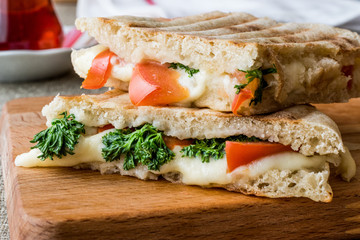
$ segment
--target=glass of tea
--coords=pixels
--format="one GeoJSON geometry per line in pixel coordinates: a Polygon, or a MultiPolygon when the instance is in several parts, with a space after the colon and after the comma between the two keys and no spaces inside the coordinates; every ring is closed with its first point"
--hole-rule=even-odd
{"type": "Polygon", "coordinates": [[[0,50],[28,49],[37,50],[61,47],[63,36],[62,28],[55,13],[51,0],[0,0],[0,50]]]}

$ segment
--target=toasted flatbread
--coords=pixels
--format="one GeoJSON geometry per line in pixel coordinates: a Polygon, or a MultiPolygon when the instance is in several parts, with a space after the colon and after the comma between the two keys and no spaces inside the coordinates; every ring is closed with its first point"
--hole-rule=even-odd
{"type": "Polygon", "coordinates": [[[74,115],[75,119],[86,126],[86,135],[79,137],[79,143],[75,146],[74,155],[67,155],[59,158],[40,160],[41,151],[37,148],[18,156],[15,161],[16,166],[32,167],[69,166],[77,168],[88,168],[99,171],[104,174],[115,173],[137,177],[144,180],[149,179],[156,180],[160,176],[172,182],[205,187],[220,187],[232,191],[275,198],[282,197],[307,197],[315,201],[329,202],[332,198],[332,191],[328,181],[330,173],[329,162],[337,167],[345,180],[349,180],[355,175],[355,164],[347,148],[343,145],[339,131],[335,123],[325,115],[308,105],[295,106],[273,114],[256,116],[240,117],[235,116],[231,113],[223,113],[208,109],[200,109],[177,107],[157,107],[147,106],[137,107],[130,103],[127,93],[115,90],[99,95],[85,95],[72,97],[58,96],[48,105],[44,107],[42,113],[46,116],[48,125],[65,111],[74,115]],[[281,153],[266,157],[247,165],[239,167],[228,173],[226,156],[217,160],[211,158],[209,162],[202,162],[199,156],[191,158],[183,155],[180,146],[174,147],[175,158],[164,165],[158,170],[152,170],[141,164],[132,169],[124,170],[124,155],[115,161],[107,162],[102,155],[103,147],[102,139],[107,134],[117,129],[138,127],[148,123],[162,131],[164,135],[184,139],[223,138],[242,134],[251,137],[256,137],[266,141],[275,142],[290,146],[294,151],[281,153]],[[96,129],[110,124],[115,128],[100,132],[96,129]]]}
{"type": "MultiPolygon", "coordinates": [[[[268,85],[263,91],[263,98],[261,103],[252,105],[248,108],[239,108],[238,113],[248,115],[266,113],[275,111],[295,104],[316,103],[344,102],[353,97],[358,97],[360,92],[360,38],[358,34],[350,31],[319,24],[279,23],[268,18],[257,18],[247,13],[232,13],[212,12],[207,14],[171,19],[124,16],[108,18],[81,18],[76,21],[76,26],[82,31],[88,31],[98,42],[107,47],[127,62],[135,64],[145,60],[153,60],[163,63],[181,63],[209,74],[205,92],[199,98],[192,102],[193,107],[206,107],[221,111],[231,111],[231,104],[235,96],[234,85],[238,84],[236,79],[228,85],[218,77],[210,77],[226,74],[232,74],[239,69],[244,70],[265,69],[275,66],[277,73],[264,76],[268,85]]],[[[73,60],[75,69],[81,77],[86,77],[87,72],[77,68],[76,59],[87,51],[73,52],[73,60]]],[[[111,78],[106,86],[116,87],[126,91],[128,82],[115,81],[111,78]]]]}
{"type": "Polygon", "coordinates": [[[236,116],[231,113],[224,113],[208,109],[187,108],[171,106],[164,107],[144,106],[137,107],[131,104],[127,93],[115,89],[99,95],[83,95],[74,97],[58,96],[48,105],[44,107],[42,113],[46,116],[49,127],[52,120],[61,116],[59,114],[66,111],[75,114],[77,120],[90,127],[98,127],[111,124],[118,129],[141,126],[146,123],[150,123],[166,135],[184,139],[193,138],[197,139],[214,138],[225,138],[231,136],[243,134],[248,136],[252,136],[286,145],[291,145],[294,150],[299,150],[303,155],[326,154],[337,154],[344,151],[341,135],[335,123],[328,117],[311,106],[303,105],[296,106],[268,115],[241,117],[236,116]]]}

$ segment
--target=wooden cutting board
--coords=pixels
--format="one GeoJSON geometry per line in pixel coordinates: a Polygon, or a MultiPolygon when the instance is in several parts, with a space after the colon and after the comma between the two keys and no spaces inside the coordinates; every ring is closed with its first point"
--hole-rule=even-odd
{"type": "MultiPolygon", "coordinates": [[[[134,178],[117,175],[102,175],[98,172],[68,168],[25,168],[15,167],[13,162],[16,155],[28,151],[31,145],[29,141],[33,135],[45,127],[45,120],[40,113],[42,106],[49,102],[52,98],[25,98],[11,101],[4,106],[1,121],[1,152],[6,193],[10,232],[12,239],[132,239],[314,239],[360,239],[360,168],[355,178],[349,184],[333,176],[330,181],[335,196],[331,203],[317,203],[305,198],[271,199],[248,196],[219,189],[205,189],[198,187],[173,184],[163,181],[142,181],[134,178]]],[[[344,140],[350,147],[359,149],[360,139],[360,99],[344,104],[319,105],[320,109],[331,116],[339,124],[344,140]]],[[[360,167],[360,150],[351,152],[360,167]]]]}

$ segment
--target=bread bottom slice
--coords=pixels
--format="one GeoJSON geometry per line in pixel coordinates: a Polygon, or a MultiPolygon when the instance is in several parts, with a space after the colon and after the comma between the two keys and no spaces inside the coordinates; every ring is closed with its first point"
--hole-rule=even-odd
{"type": "MultiPolygon", "coordinates": [[[[333,195],[331,187],[328,182],[330,174],[329,164],[325,161],[320,168],[316,169],[285,170],[273,169],[269,170],[258,176],[251,177],[241,174],[237,174],[235,181],[227,184],[210,184],[200,186],[207,188],[213,187],[220,188],[224,188],[230,191],[244,193],[242,194],[261,196],[272,198],[293,197],[304,197],[309,198],[315,201],[330,202],[333,195]]],[[[134,169],[127,171],[123,169],[123,160],[103,163],[98,162],[86,163],[82,163],[73,168],[80,169],[89,169],[99,171],[103,174],[117,174],[136,177],[143,180],[158,180],[161,176],[165,179],[173,183],[184,184],[183,174],[176,172],[168,172],[164,174],[160,174],[153,171],[149,171],[145,166],[138,166],[134,169]]]]}
{"type": "Polygon", "coordinates": [[[247,164],[239,165],[230,172],[226,155],[218,159],[210,157],[209,161],[205,161],[199,156],[184,156],[182,145],[176,145],[171,149],[175,155],[171,160],[165,163],[158,168],[151,168],[140,163],[128,168],[130,160],[122,153],[119,160],[115,159],[106,161],[103,154],[104,145],[103,137],[115,130],[109,129],[104,131],[80,137],[73,155],[68,154],[60,158],[55,156],[51,159],[39,160],[42,153],[37,147],[16,157],[14,165],[25,167],[72,167],[98,170],[103,174],[119,173],[123,175],[133,176],[145,180],[156,180],[161,176],[171,182],[204,187],[220,187],[231,191],[274,198],[285,197],[306,197],[315,201],[330,202],[332,198],[332,191],[328,181],[330,173],[329,162],[337,163],[346,160],[341,154],[335,156],[332,154],[307,156],[295,151],[287,151],[265,156],[247,164]]]}

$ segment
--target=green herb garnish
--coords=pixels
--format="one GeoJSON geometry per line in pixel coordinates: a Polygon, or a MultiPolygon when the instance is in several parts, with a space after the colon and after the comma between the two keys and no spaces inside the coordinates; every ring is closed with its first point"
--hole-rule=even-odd
{"type": "Polygon", "coordinates": [[[129,170],[134,168],[139,164],[146,165],[149,170],[159,170],[162,165],[172,160],[175,155],[166,145],[162,136],[162,132],[158,131],[156,128],[149,124],[146,124],[141,127],[134,130],[127,129],[123,130],[118,129],[103,136],[102,141],[105,146],[102,150],[102,157],[108,162],[119,160],[123,153],[125,157],[123,166],[124,170],[129,170]]]}
{"type": "Polygon", "coordinates": [[[189,78],[192,77],[193,77],[193,75],[199,72],[199,69],[197,69],[191,68],[180,63],[170,63],[170,64],[169,68],[178,69],[178,68],[180,69],[184,69],[186,73],[188,73],[189,78]]]}
{"type": "Polygon", "coordinates": [[[42,131],[35,135],[33,140],[29,141],[32,143],[38,143],[30,149],[38,148],[42,153],[38,158],[43,161],[47,158],[53,160],[54,155],[59,158],[68,154],[72,155],[74,154],[73,150],[78,141],[80,134],[85,133],[84,125],[81,123],[75,120],[75,116],[73,114],[67,115],[67,112],[63,112],[65,113],[59,114],[65,116],[61,119],[54,119],[51,124],[52,126],[47,129],[42,131]]]}
{"type": "Polygon", "coordinates": [[[202,162],[208,162],[210,161],[210,157],[215,159],[219,159],[223,157],[224,156],[225,140],[223,139],[215,138],[213,139],[196,140],[194,144],[185,147],[180,151],[184,154],[181,156],[192,157],[201,157],[202,162]]]}
{"type": "Polygon", "coordinates": [[[250,101],[249,105],[250,107],[253,102],[255,106],[256,105],[262,101],[262,97],[263,89],[267,87],[268,85],[266,81],[264,80],[263,76],[269,74],[273,73],[277,73],[277,71],[274,64],[274,68],[261,69],[261,68],[253,70],[250,70],[246,71],[238,69],[238,70],[243,72],[246,73],[245,77],[247,81],[247,83],[236,85],[233,87],[237,89],[235,94],[239,94],[242,89],[243,89],[256,78],[260,79],[260,83],[254,94],[254,98],[250,101]]]}
{"type": "Polygon", "coordinates": [[[216,159],[220,159],[224,157],[225,151],[225,142],[228,141],[247,142],[251,142],[262,141],[255,137],[248,137],[244,135],[240,135],[238,136],[234,136],[226,138],[218,138],[210,139],[196,140],[194,144],[184,147],[181,151],[185,157],[201,157],[202,162],[208,163],[210,160],[210,158],[216,159]]]}

